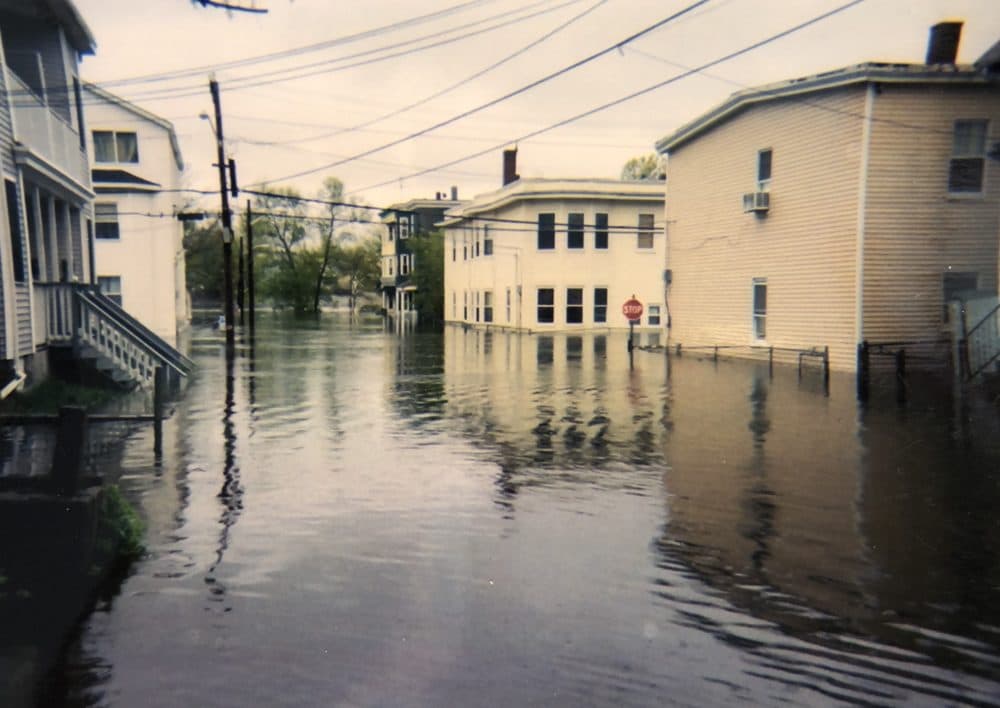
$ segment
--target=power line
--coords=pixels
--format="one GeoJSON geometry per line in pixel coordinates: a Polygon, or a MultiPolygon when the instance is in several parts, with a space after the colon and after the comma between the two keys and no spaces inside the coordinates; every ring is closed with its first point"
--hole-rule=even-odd
{"type": "MultiPolygon", "coordinates": [[[[284,81],[292,81],[317,75],[343,71],[410,55],[461,41],[534,18],[557,10],[567,5],[578,3],[583,0],[571,0],[563,5],[544,9],[519,17],[502,21],[484,28],[424,45],[359,61],[341,66],[328,66],[335,63],[411,45],[506,17],[546,4],[551,0],[541,0],[532,4],[486,18],[422,36],[345,56],[298,66],[234,78],[227,83],[227,90],[232,91],[258,87],[284,81]],[[313,71],[292,74],[316,67],[324,67],[313,71]]],[[[198,95],[200,91],[195,84],[171,88],[155,89],[131,95],[148,100],[162,100],[188,97],[198,95]]]]}
{"type": "Polygon", "coordinates": [[[589,14],[608,1],[599,0],[596,3],[529,43],[498,61],[446,87],[419,100],[372,119],[351,127],[338,129],[331,132],[288,142],[307,142],[328,137],[332,137],[347,132],[353,132],[361,130],[416,108],[451,92],[481,77],[520,56],[568,27],[589,14]]]}
{"type": "Polygon", "coordinates": [[[551,80],[574,70],[624,46],[629,43],[677,19],[710,1],[711,0],[698,0],[683,9],[601,50],[504,95],[402,138],[362,152],[348,158],[307,170],[281,177],[270,181],[281,181],[301,177],[344,164],[350,161],[362,158],[400,144],[450,124],[517,96],[551,80]]]}
{"type": "Polygon", "coordinates": [[[847,3],[745,47],[637,91],[552,124],[512,139],[506,140],[491,147],[417,172],[363,187],[359,191],[373,189],[441,170],[481,156],[493,153],[512,143],[522,142],[536,136],[564,126],[639,97],[747,53],[820,22],[864,2],[866,0],[852,0],[847,3]]]}

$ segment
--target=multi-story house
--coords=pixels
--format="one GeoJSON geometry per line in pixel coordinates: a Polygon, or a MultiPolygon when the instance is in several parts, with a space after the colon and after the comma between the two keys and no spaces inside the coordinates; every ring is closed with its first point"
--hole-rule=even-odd
{"type": "Polygon", "coordinates": [[[102,291],[163,339],[173,344],[190,319],[190,308],[186,289],[182,223],[172,216],[181,208],[181,177],[184,166],[176,134],[171,123],[98,87],[89,84],[84,86],[86,122],[91,138],[89,146],[95,202],[95,257],[97,282],[102,291]]]}
{"type": "Polygon", "coordinates": [[[445,291],[445,321],[451,323],[541,332],[629,327],[629,322],[619,307],[633,296],[645,305],[639,326],[658,335],[669,321],[664,298],[664,183],[657,181],[632,181],[585,179],[520,179],[513,171],[512,160],[505,159],[504,187],[480,196],[446,214],[444,224],[445,291]]]}
{"type": "MultiPolygon", "coordinates": [[[[943,23],[934,28],[926,64],[868,63],[740,92],[657,143],[657,151],[668,156],[667,267],[673,275],[667,291],[672,316],[671,343],[799,350],[828,347],[831,369],[854,371],[861,342],[894,346],[946,339],[954,328],[947,302],[996,297],[1000,216],[1000,165],[995,160],[1000,122],[1000,82],[994,61],[971,66],[955,65],[960,23],[943,23]]],[[[949,347],[944,343],[935,354],[946,360],[949,347]]]]}
{"type": "Polygon", "coordinates": [[[84,362],[122,383],[151,383],[156,368],[164,365],[175,380],[186,372],[190,363],[95,290],[93,251],[93,203],[78,58],[94,51],[94,38],[71,0],[0,0],[0,167],[5,188],[0,191],[0,367],[0,398],[23,383],[46,378],[52,366],[76,366],[84,362]]]}
{"type": "Polygon", "coordinates": [[[415,319],[417,314],[414,308],[414,294],[417,288],[413,281],[413,272],[417,266],[415,256],[409,244],[409,239],[433,231],[436,224],[442,220],[446,211],[462,204],[458,199],[457,187],[452,187],[449,200],[447,194],[438,192],[433,199],[415,199],[392,205],[382,212],[381,219],[386,228],[382,231],[380,288],[382,295],[382,306],[388,315],[401,319],[406,318],[415,319]]]}

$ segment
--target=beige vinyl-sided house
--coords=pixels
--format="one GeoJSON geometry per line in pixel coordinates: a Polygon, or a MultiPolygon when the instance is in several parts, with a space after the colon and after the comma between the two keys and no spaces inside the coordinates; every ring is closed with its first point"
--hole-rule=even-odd
{"type": "MultiPolygon", "coordinates": [[[[955,65],[960,23],[943,23],[934,28],[926,64],[868,63],[740,92],[656,144],[657,151],[668,156],[667,267],[673,276],[667,290],[672,319],[671,342],[689,346],[773,347],[799,350],[829,347],[831,369],[855,371],[859,343],[937,342],[950,336],[957,323],[949,322],[947,301],[996,298],[1000,233],[1000,164],[995,160],[1000,128],[1000,77],[988,61],[971,66],[955,65]]],[[[951,347],[943,343],[937,354],[945,358],[951,347]]]]}
{"type": "Polygon", "coordinates": [[[190,308],[186,288],[182,224],[174,216],[180,209],[183,201],[179,192],[184,165],[175,131],[171,123],[97,86],[89,84],[84,86],[86,120],[91,138],[89,145],[95,201],[95,262],[97,282],[102,291],[164,340],[175,346],[178,332],[186,328],[190,319],[190,308]]]}
{"type": "Polygon", "coordinates": [[[657,334],[665,331],[663,203],[663,182],[584,179],[520,179],[506,168],[503,188],[479,196],[446,214],[444,223],[445,321],[449,323],[539,332],[623,328],[630,326],[621,311],[622,304],[633,296],[645,305],[639,328],[657,334]]]}

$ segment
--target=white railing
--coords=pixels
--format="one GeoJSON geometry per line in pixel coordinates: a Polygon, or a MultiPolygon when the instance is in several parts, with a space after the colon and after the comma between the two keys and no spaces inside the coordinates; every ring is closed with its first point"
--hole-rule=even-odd
{"type": "Polygon", "coordinates": [[[40,283],[34,283],[34,324],[36,344],[44,343],[63,344],[73,342],[75,317],[74,308],[75,294],[72,285],[40,283]]]}
{"type": "Polygon", "coordinates": [[[118,324],[99,309],[85,300],[79,298],[80,322],[78,330],[79,342],[89,346],[110,360],[119,369],[127,373],[131,379],[144,385],[153,383],[156,368],[161,361],[145,343],[123,330],[118,324]]]}
{"type": "Polygon", "coordinates": [[[23,81],[9,68],[6,73],[7,83],[12,97],[11,101],[15,125],[15,140],[25,145],[38,155],[82,185],[89,185],[89,168],[86,153],[81,147],[79,134],[73,127],[57,114],[23,81]]]}

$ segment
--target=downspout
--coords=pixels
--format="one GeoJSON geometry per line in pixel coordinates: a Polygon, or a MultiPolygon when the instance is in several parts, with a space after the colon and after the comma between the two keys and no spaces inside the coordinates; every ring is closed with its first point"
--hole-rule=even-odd
{"type": "Polygon", "coordinates": [[[868,82],[866,91],[862,132],[861,162],[859,174],[857,221],[856,227],[855,300],[855,345],[859,345],[864,339],[864,282],[865,236],[867,205],[867,190],[869,174],[872,122],[877,85],[873,82],[868,82]]]}

